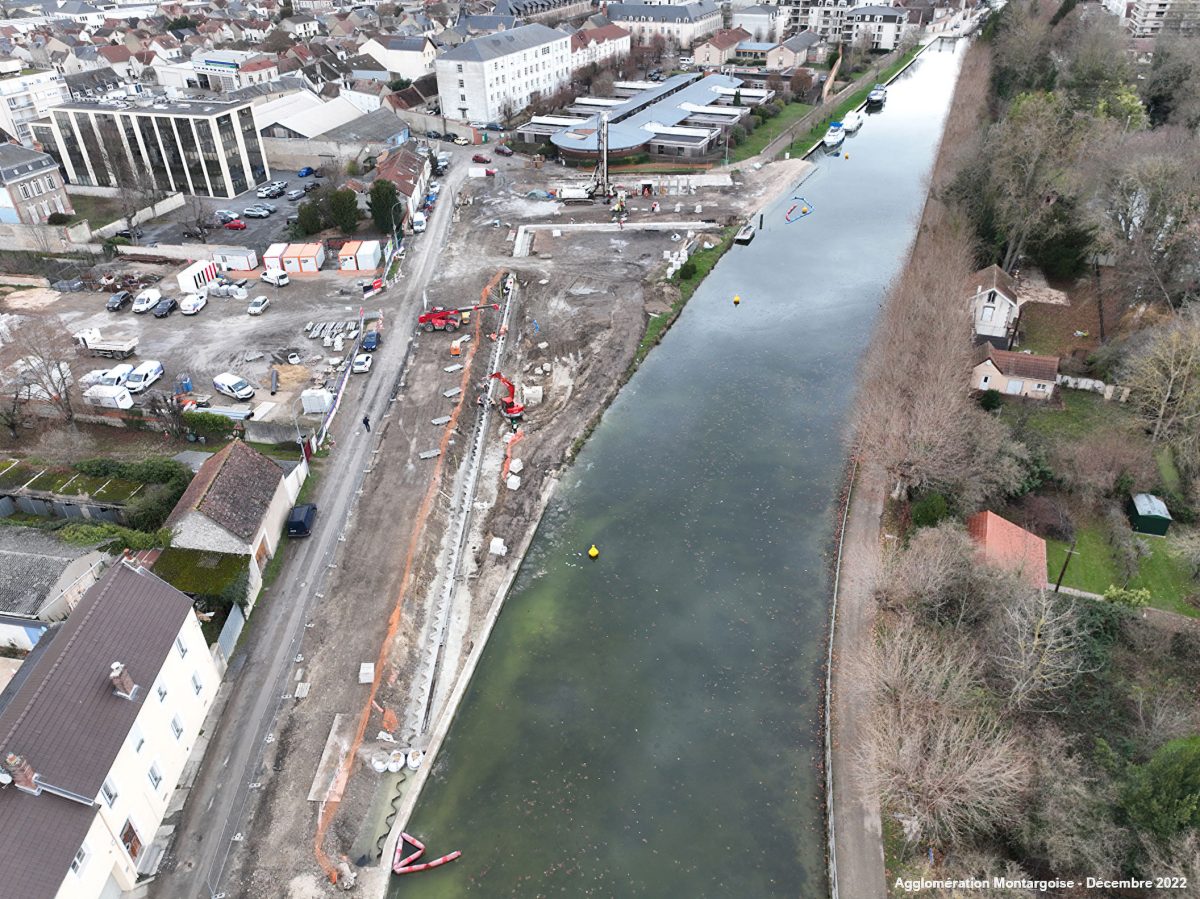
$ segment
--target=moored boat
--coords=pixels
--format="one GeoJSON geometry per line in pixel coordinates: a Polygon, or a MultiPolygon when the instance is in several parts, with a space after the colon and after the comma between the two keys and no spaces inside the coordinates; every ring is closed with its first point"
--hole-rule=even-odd
{"type": "Polygon", "coordinates": [[[845,114],[842,119],[842,125],[844,130],[848,133],[856,132],[863,124],[865,120],[861,112],[855,110],[845,114]]]}
{"type": "Polygon", "coordinates": [[[877,107],[882,106],[886,101],[887,90],[885,85],[877,83],[867,96],[867,105],[877,107]]]}
{"type": "Polygon", "coordinates": [[[839,145],[845,140],[846,132],[841,121],[832,122],[822,142],[825,146],[831,148],[839,145]]]}
{"type": "Polygon", "coordinates": [[[755,235],[755,229],[753,223],[748,222],[738,231],[734,238],[734,243],[744,245],[750,244],[755,235]]]}

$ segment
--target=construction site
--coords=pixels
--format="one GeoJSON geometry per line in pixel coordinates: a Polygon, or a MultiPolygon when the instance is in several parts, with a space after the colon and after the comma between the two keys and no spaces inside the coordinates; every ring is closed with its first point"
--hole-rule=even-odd
{"type": "MultiPolygon", "coordinates": [[[[650,320],[669,314],[679,290],[667,279],[690,253],[725,245],[739,223],[805,174],[810,164],[794,159],[739,172],[690,177],[656,176],[621,185],[600,168],[585,189],[611,202],[573,205],[543,198],[559,171],[511,167],[497,177],[449,181],[443,195],[456,194],[444,246],[430,246],[430,278],[411,309],[395,288],[382,297],[388,349],[404,346],[398,380],[372,374],[360,406],[387,409],[366,427],[352,407],[334,427],[332,453],[320,465],[339,466],[340,442],[371,440],[370,455],[346,523],[325,521],[340,530],[333,559],[322,567],[318,591],[298,573],[296,596],[282,579],[259,602],[308,608],[297,651],[278,681],[262,688],[279,693],[274,718],[239,791],[235,817],[220,834],[193,800],[183,810],[176,839],[151,894],[170,895],[177,876],[194,871],[226,896],[322,897],[346,889],[381,896],[390,875],[391,853],[497,615],[558,478],[625,380],[650,320]],[[195,849],[196,841],[229,837],[212,864],[195,849]]],[[[200,780],[239,776],[209,757],[200,780]]],[[[246,649],[250,665],[274,647],[256,646],[252,627],[246,649]]],[[[247,726],[227,715],[218,729],[247,726]]],[[[227,680],[239,677],[236,659],[227,680]]]]}

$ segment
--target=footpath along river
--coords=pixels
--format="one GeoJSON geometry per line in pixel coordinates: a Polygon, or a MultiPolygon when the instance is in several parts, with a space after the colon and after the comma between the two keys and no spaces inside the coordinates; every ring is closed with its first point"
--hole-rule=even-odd
{"type": "Polygon", "coordinates": [[[719,263],[666,337],[618,397],[567,476],[542,522],[407,829],[428,844],[426,860],[460,848],[462,858],[440,870],[394,879],[389,896],[818,897],[827,894],[820,706],[830,590],[828,556],[857,368],[888,284],[906,256],[955,82],[962,46],[932,46],[890,87],[886,107],[843,145],[850,158],[816,155],[817,171],[765,211],[765,226],[749,247],[735,247],[719,263]],[[812,213],[788,224],[788,212],[805,203],[812,213]],[[593,542],[602,552],[594,563],[584,553],[593,542]]]}

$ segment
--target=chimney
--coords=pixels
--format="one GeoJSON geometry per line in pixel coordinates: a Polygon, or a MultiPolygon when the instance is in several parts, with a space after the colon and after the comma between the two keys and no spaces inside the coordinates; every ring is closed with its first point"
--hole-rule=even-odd
{"type": "Polygon", "coordinates": [[[114,662],[111,667],[109,677],[112,684],[114,693],[122,698],[132,700],[136,697],[139,688],[134,682],[123,663],[114,662]]]}
{"type": "Polygon", "coordinates": [[[3,761],[3,768],[11,777],[13,784],[22,791],[36,795],[40,794],[41,788],[38,782],[36,773],[30,764],[23,756],[10,752],[5,757],[3,761]]]}

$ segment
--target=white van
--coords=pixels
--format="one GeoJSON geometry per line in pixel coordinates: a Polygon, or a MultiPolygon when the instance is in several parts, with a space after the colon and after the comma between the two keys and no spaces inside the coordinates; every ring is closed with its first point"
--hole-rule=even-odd
{"type": "Polygon", "coordinates": [[[213,378],[213,387],[221,394],[243,401],[251,399],[255,394],[255,390],[245,379],[230,372],[225,372],[213,378]]]}
{"type": "Polygon", "coordinates": [[[162,292],[156,289],[151,288],[142,291],[136,296],[132,307],[132,311],[139,314],[149,311],[154,308],[162,298],[162,292]]]}
{"type": "Polygon", "coordinates": [[[123,363],[110,368],[101,378],[98,383],[104,386],[123,386],[135,369],[133,365],[127,363],[123,363]]]}
{"type": "Polygon", "coordinates": [[[263,271],[261,277],[261,281],[272,285],[278,287],[286,286],[289,282],[289,278],[287,273],[281,270],[272,270],[263,271]]]}
{"type": "Polygon", "coordinates": [[[164,370],[161,362],[154,360],[149,360],[140,365],[130,373],[124,385],[131,393],[141,393],[163,376],[164,370]]]}
{"type": "Polygon", "coordinates": [[[425,214],[422,212],[417,212],[413,214],[412,221],[412,226],[414,233],[421,233],[425,231],[427,226],[427,220],[425,214]]]}

